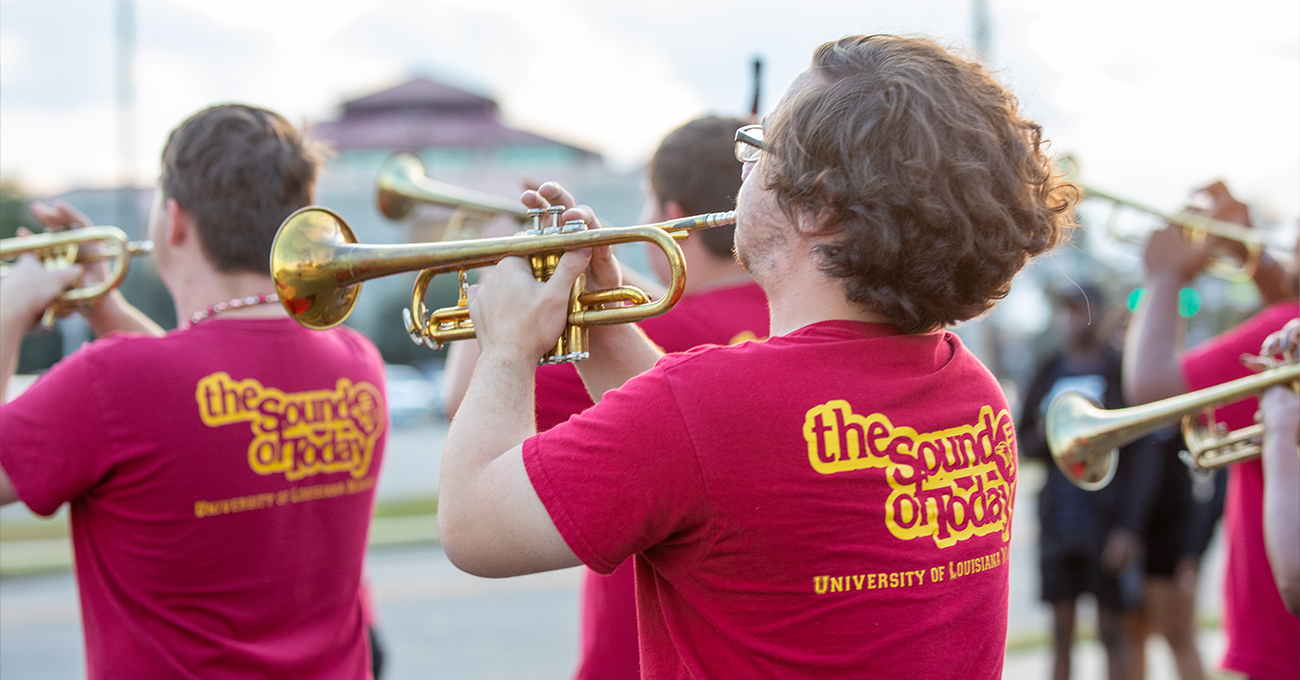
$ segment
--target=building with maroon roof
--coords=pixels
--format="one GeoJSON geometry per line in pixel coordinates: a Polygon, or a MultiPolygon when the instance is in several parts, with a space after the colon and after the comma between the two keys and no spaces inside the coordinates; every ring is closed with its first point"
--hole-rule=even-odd
{"type": "MultiPolygon", "coordinates": [[[[609,171],[600,155],[577,145],[513,127],[504,121],[497,103],[488,97],[425,78],[416,78],[391,88],[342,103],[337,119],[316,122],[311,135],[329,144],[336,151],[322,180],[317,201],[343,215],[362,243],[428,242],[441,239],[452,209],[439,206],[423,206],[402,222],[390,222],[377,211],[374,182],[383,161],[394,151],[412,151],[421,158],[428,176],[439,181],[509,199],[517,198],[527,182],[559,181],[572,190],[581,202],[591,205],[604,220],[623,225],[636,223],[641,205],[641,173],[620,174],[609,171]]],[[[415,274],[390,277],[366,283],[350,324],[367,331],[391,360],[416,360],[429,351],[409,344],[400,317],[400,309],[407,304],[415,274]]],[[[436,279],[430,291],[430,307],[454,297],[456,276],[446,275],[436,279]]]]}

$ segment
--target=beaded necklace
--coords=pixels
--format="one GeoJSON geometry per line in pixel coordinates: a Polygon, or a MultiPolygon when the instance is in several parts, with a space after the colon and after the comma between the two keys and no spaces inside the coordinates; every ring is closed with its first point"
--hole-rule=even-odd
{"type": "Polygon", "coordinates": [[[207,308],[194,313],[182,327],[189,328],[210,317],[223,312],[235,309],[260,305],[279,301],[278,295],[274,293],[235,298],[224,302],[219,302],[207,308]]]}

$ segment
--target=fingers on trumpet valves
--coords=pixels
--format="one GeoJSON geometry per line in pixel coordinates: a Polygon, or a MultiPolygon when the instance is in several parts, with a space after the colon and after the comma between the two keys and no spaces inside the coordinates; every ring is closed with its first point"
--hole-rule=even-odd
{"type": "Polygon", "coordinates": [[[1300,347],[1300,318],[1289,322],[1280,330],[1269,335],[1264,342],[1260,351],[1260,358],[1271,366],[1293,362],[1297,361],[1297,352],[1300,347]]]}

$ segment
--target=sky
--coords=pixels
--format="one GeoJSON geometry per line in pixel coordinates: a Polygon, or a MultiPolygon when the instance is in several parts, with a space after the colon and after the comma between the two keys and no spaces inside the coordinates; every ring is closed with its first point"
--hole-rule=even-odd
{"type": "MultiPolygon", "coordinates": [[[[919,33],[974,55],[973,0],[893,1],[852,0],[662,0],[652,3],[581,0],[134,0],[136,39],[133,177],[139,185],[153,182],[167,131],[207,104],[236,101],[274,108],[296,122],[330,120],[342,103],[420,74],[496,98],[508,124],[601,152],[616,170],[632,170],[644,162],[665,132],[700,113],[746,114],[752,97],[751,59],[762,57],[764,114],[822,42],[853,33],[919,33]]],[[[1055,152],[1075,155],[1085,181],[1150,204],[1176,209],[1194,189],[1220,177],[1253,206],[1256,216],[1293,234],[1300,209],[1300,4],[1293,0],[1183,1],[1127,0],[987,0],[991,42],[988,63],[1045,131],[1055,152]]],[[[0,0],[0,176],[39,194],[119,182],[113,53],[115,0],[0,0]]]]}

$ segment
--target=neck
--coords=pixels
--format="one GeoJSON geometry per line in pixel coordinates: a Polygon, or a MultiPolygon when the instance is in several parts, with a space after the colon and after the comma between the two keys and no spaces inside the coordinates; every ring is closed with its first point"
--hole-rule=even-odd
{"type": "Polygon", "coordinates": [[[684,295],[692,295],[716,289],[739,285],[753,280],[749,274],[733,260],[721,260],[711,257],[702,261],[693,261],[689,263],[689,273],[684,290],[684,295]]]}
{"type": "MultiPolygon", "coordinates": [[[[274,281],[269,275],[249,272],[219,273],[205,267],[206,271],[199,271],[169,287],[173,296],[178,320],[183,322],[198,312],[219,303],[239,298],[269,294],[275,291],[274,281]]],[[[263,304],[228,310],[220,314],[221,318],[272,318],[288,316],[280,304],[263,304]]]]}
{"type": "Polygon", "coordinates": [[[814,323],[832,320],[846,320],[875,323],[889,323],[888,318],[866,310],[846,298],[842,284],[824,273],[816,265],[816,255],[792,260],[787,259],[774,265],[779,272],[756,273],[755,277],[763,288],[768,300],[770,315],[770,335],[774,337],[789,333],[814,323]]]}

